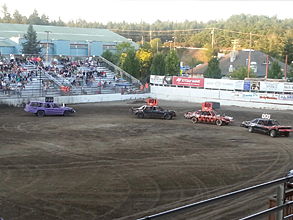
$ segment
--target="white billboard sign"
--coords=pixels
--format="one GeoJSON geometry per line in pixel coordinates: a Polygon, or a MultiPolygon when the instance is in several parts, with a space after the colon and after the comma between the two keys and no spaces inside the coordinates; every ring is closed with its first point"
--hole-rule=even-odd
{"type": "Polygon", "coordinates": [[[243,86],[244,82],[243,80],[233,80],[217,79],[213,79],[205,78],[204,83],[204,88],[212,89],[235,90],[235,89],[239,90],[243,90],[243,86]]]}
{"type": "Polygon", "coordinates": [[[268,91],[283,92],[284,88],[284,83],[278,82],[269,82],[261,81],[260,84],[260,91],[268,91]]]}
{"type": "Polygon", "coordinates": [[[150,83],[155,84],[163,84],[163,80],[165,76],[155,75],[151,75],[150,78],[150,83]]]}

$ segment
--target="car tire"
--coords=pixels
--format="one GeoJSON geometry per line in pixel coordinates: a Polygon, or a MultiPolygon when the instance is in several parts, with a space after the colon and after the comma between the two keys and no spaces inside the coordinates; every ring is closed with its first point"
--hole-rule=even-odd
{"type": "Polygon", "coordinates": [[[285,132],[284,135],[285,137],[289,137],[290,133],[289,132],[285,132]]]}
{"type": "Polygon", "coordinates": [[[144,118],[144,114],[141,112],[137,114],[137,117],[140,118],[144,118]]]}
{"type": "Polygon", "coordinates": [[[43,117],[45,114],[46,113],[42,110],[38,110],[40,111],[37,111],[37,116],[39,117],[43,117]]]}
{"type": "Polygon", "coordinates": [[[218,119],[216,121],[216,125],[221,126],[222,126],[223,123],[222,120],[218,119]]]}
{"type": "Polygon", "coordinates": [[[65,110],[63,114],[63,116],[67,117],[70,116],[70,112],[67,110],[65,110]]]}
{"type": "Polygon", "coordinates": [[[193,123],[197,123],[198,122],[198,118],[194,117],[192,118],[191,119],[192,124],[193,123]]]}
{"type": "Polygon", "coordinates": [[[251,133],[255,132],[254,131],[254,128],[251,126],[248,127],[248,132],[251,133]]]}
{"type": "Polygon", "coordinates": [[[277,135],[276,130],[271,130],[269,133],[270,137],[274,138],[275,136],[276,138],[276,133],[277,135]]]}
{"type": "Polygon", "coordinates": [[[164,119],[169,120],[173,119],[172,118],[172,115],[170,114],[165,114],[164,119]]]}

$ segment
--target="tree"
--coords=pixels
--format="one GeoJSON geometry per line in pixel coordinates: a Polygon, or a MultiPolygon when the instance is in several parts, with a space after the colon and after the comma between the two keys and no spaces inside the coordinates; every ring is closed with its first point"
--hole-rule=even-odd
{"type": "Polygon", "coordinates": [[[141,67],[141,73],[142,77],[147,77],[145,76],[149,75],[151,63],[152,54],[149,50],[141,48],[136,52],[136,57],[139,58],[141,67]]]}
{"type": "Polygon", "coordinates": [[[131,47],[131,44],[128,42],[123,42],[117,45],[116,46],[116,50],[117,48],[115,55],[120,58],[119,59],[120,65],[118,66],[122,66],[126,57],[127,53],[131,50],[134,50],[134,47],[131,47]]]}
{"type": "Polygon", "coordinates": [[[271,65],[271,67],[268,72],[268,78],[277,79],[282,79],[282,74],[281,67],[276,59],[271,65]]]}
{"type": "Polygon", "coordinates": [[[33,26],[34,25],[30,24],[27,31],[27,34],[24,34],[24,39],[27,40],[23,43],[22,44],[23,50],[22,48],[22,53],[24,54],[39,55],[41,52],[41,48],[39,46],[40,41],[37,41],[37,36],[36,32],[33,28],[33,26]]]}
{"type": "Polygon", "coordinates": [[[132,50],[128,50],[127,54],[124,61],[122,65],[122,69],[124,70],[133,76],[137,78],[140,78],[140,64],[139,60],[136,56],[134,49],[130,49],[132,50]]]}
{"type": "Polygon", "coordinates": [[[28,21],[29,24],[38,25],[42,24],[42,21],[38,14],[37,10],[35,9],[31,15],[29,16],[28,21]]]}
{"type": "Polygon", "coordinates": [[[159,51],[162,47],[162,42],[160,38],[154,38],[156,39],[152,39],[150,42],[151,48],[154,50],[152,51],[157,51],[157,48],[159,51]]]}
{"type": "Polygon", "coordinates": [[[150,74],[155,75],[165,75],[165,68],[166,64],[165,61],[166,57],[165,54],[161,53],[156,53],[153,58],[152,61],[152,63],[150,69],[150,74]]]}
{"type": "Polygon", "coordinates": [[[287,74],[287,79],[289,82],[293,82],[293,64],[291,64],[290,67],[290,69],[287,74]]]}
{"type": "Polygon", "coordinates": [[[217,58],[213,58],[208,62],[208,66],[207,68],[204,72],[204,78],[214,78],[218,79],[222,78],[221,71],[221,69],[219,67],[219,60],[218,62],[217,58]]]}
{"type": "Polygon", "coordinates": [[[18,10],[15,10],[14,15],[13,13],[13,18],[12,22],[16,24],[22,24],[23,22],[23,18],[21,14],[20,14],[18,10]]]}
{"type": "MultiPolygon", "coordinates": [[[[231,77],[232,79],[243,80],[247,77],[248,73],[248,68],[242,65],[241,64],[238,68],[238,70],[234,70],[233,73],[228,75],[228,77],[231,77]]],[[[253,69],[250,69],[250,78],[255,78],[258,76],[255,74],[253,74],[253,69]]]]}
{"type": "Polygon", "coordinates": [[[180,71],[180,60],[176,50],[171,50],[169,54],[166,56],[165,61],[166,65],[165,69],[165,73],[169,75],[179,75],[180,71]]]}
{"type": "Polygon", "coordinates": [[[2,23],[11,23],[12,19],[10,13],[9,13],[6,5],[5,3],[2,7],[2,11],[3,15],[4,15],[2,19],[2,23]]]}
{"type": "Polygon", "coordinates": [[[286,54],[288,57],[288,59],[287,64],[291,64],[293,60],[293,38],[288,38],[283,50],[282,55],[283,55],[283,59],[285,62],[286,58],[286,54]]]}
{"type": "Polygon", "coordinates": [[[114,64],[117,65],[119,61],[119,57],[118,57],[114,54],[108,49],[107,50],[103,52],[101,56],[109,61],[114,64]]]}

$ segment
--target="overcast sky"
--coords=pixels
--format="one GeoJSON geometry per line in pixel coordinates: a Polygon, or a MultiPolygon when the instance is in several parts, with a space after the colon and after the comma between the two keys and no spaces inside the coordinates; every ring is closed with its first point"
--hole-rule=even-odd
{"type": "Polygon", "coordinates": [[[36,9],[41,17],[42,14],[49,16],[49,20],[58,20],[60,16],[62,21],[67,22],[72,19],[75,21],[80,18],[90,22],[100,22],[105,24],[109,21],[116,22],[133,22],[140,23],[140,21],[144,21],[151,24],[157,20],[166,21],[182,22],[186,20],[192,21],[205,22],[212,20],[228,19],[231,15],[240,14],[263,15],[272,16],[276,15],[280,19],[293,18],[293,1],[219,1],[203,1],[191,0],[187,1],[165,0],[161,1],[155,0],[142,1],[142,0],[80,0],[51,0],[47,1],[27,0],[16,0],[12,1],[0,0],[1,12],[0,16],[3,18],[2,7],[5,3],[11,16],[17,10],[23,15],[28,17],[36,9]]]}

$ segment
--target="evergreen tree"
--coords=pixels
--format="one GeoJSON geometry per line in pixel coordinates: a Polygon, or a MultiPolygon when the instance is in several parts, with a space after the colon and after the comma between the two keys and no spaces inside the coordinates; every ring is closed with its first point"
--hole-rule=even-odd
{"type": "Polygon", "coordinates": [[[140,78],[140,62],[139,58],[136,57],[136,53],[135,53],[134,49],[129,49],[126,56],[124,61],[122,65],[122,69],[124,70],[133,76],[137,78],[140,78]]]}
{"type": "Polygon", "coordinates": [[[268,72],[268,78],[277,79],[282,79],[282,74],[281,67],[276,59],[272,64],[271,67],[268,72]]]}
{"type": "MultiPolygon", "coordinates": [[[[233,73],[228,75],[228,77],[232,77],[230,78],[238,80],[243,80],[247,77],[248,73],[248,68],[242,65],[240,65],[238,69],[239,70],[234,70],[233,73]]],[[[254,74],[253,73],[253,69],[250,69],[250,78],[255,78],[258,76],[254,74]]]]}
{"type": "Polygon", "coordinates": [[[166,57],[165,54],[161,53],[156,53],[153,58],[152,61],[152,63],[150,69],[150,73],[153,75],[165,75],[165,68],[166,64],[165,61],[166,57]]]}
{"type": "Polygon", "coordinates": [[[3,15],[4,15],[2,19],[2,23],[11,23],[12,21],[12,19],[10,13],[8,12],[6,4],[5,3],[2,7],[2,11],[3,15]]]}
{"type": "Polygon", "coordinates": [[[24,54],[39,55],[41,52],[41,48],[39,46],[40,41],[37,41],[37,36],[36,32],[33,28],[33,26],[31,23],[28,28],[27,34],[24,34],[24,40],[25,38],[26,42],[22,43],[22,48],[23,46],[22,53],[24,54]]]}
{"type": "Polygon", "coordinates": [[[208,66],[207,68],[204,72],[204,78],[212,78],[221,79],[222,77],[221,73],[221,69],[219,67],[219,60],[218,62],[217,58],[213,58],[208,62],[208,66]]]}
{"type": "Polygon", "coordinates": [[[287,74],[287,79],[289,82],[293,82],[293,64],[291,64],[290,67],[290,69],[288,73],[287,74]]]}
{"type": "Polygon", "coordinates": [[[165,59],[166,66],[165,69],[165,73],[169,75],[173,75],[176,76],[180,74],[180,59],[176,50],[171,50],[170,52],[165,59]]]}
{"type": "Polygon", "coordinates": [[[108,49],[104,51],[101,56],[109,61],[114,64],[117,65],[119,61],[119,57],[118,57],[114,54],[108,49]]]}

